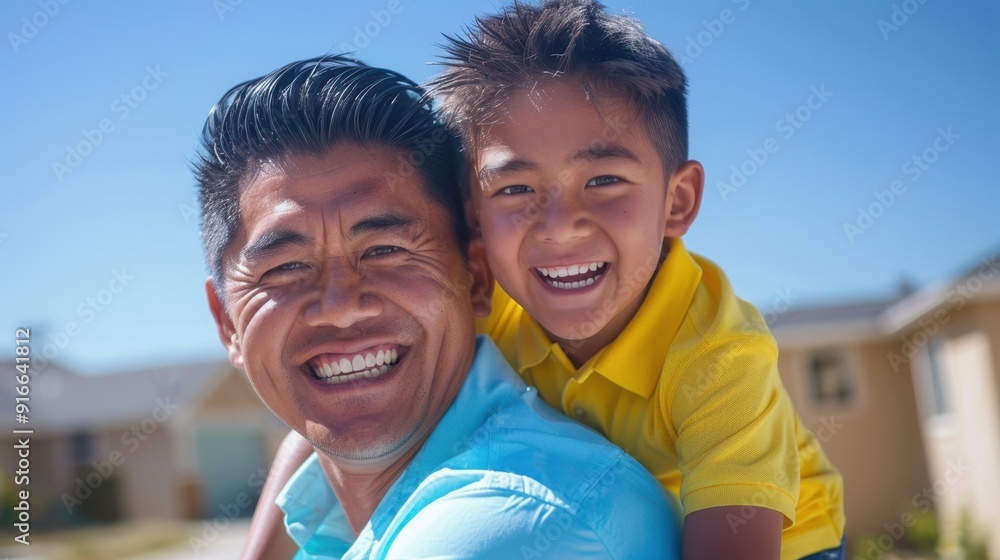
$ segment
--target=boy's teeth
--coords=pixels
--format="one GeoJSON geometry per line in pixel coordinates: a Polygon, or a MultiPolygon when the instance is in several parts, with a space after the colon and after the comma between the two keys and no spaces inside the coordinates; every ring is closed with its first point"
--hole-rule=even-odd
{"type": "Polygon", "coordinates": [[[575,289],[592,285],[600,278],[600,274],[598,276],[581,281],[569,282],[564,282],[552,280],[545,280],[551,286],[562,289],[575,289]]]}
{"type": "Polygon", "coordinates": [[[537,270],[545,277],[553,279],[560,278],[597,271],[605,266],[606,262],[592,262],[583,264],[576,264],[565,267],[538,267],[537,270]]]}
{"type": "Polygon", "coordinates": [[[398,350],[394,349],[380,349],[377,354],[369,353],[354,355],[351,359],[345,358],[334,360],[318,359],[312,362],[311,366],[315,376],[329,383],[343,382],[361,378],[373,378],[385,373],[398,361],[398,350]]]}

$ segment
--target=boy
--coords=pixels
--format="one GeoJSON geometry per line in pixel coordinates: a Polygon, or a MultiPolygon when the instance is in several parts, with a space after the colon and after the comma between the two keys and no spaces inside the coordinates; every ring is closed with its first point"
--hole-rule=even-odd
{"type": "Polygon", "coordinates": [[[496,290],[491,315],[478,328],[494,338],[512,365],[550,404],[602,433],[635,457],[681,500],[685,512],[684,549],[686,558],[776,558],[800,558],[825,551],[840,556],[844,523],[841,478],[796,414],[777,374],[777,347],[757,309],[737,298],[719,267],[687,252],[681,240],[698,213],[703,187],[703,167],[687,158],[687,123],[684,73],[668,52],[631,18],[609,15],[593,0],[552,0],[539,7],[515,4],[496,15],[477,19],[465,38],[449,38],[444,72],[430,83],[448,120],[462,138],[468,156],[470,196],[492,272],[501,290],[496,290]]]}
{"type": "Polygon", "coordinates": [[[477,326],[494,339],[512,365],[550,404],[594,428],[638,459],[683,504],[685,558],[843,558],[843,481],[796,414],[777,374],[777,347],[758,311],[735,296],[723,272],[711,262],[687,252],[681,240],[699,212],[704,177],[701,165],[687,159],[686,83],[682,70],[664,47],[646,35],[634,19],[609,15],[593,0],[555,0],[538,7],[516,4],[495,15],[477,20],[465,38],[449,38],[445,72],[430,83],[448,120],[461,136],[469,159],[469,198],[497,284],[491,316],[477,326]]]}

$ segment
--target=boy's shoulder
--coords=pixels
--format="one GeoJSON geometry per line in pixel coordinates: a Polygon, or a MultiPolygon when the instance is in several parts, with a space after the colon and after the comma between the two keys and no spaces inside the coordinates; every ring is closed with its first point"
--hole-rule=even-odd
{"type": "Polygon", "coordinates": [[[718,342],[734,338],[761,338],[772,343],[774,339],[771,335],[766,318],[756,306],[739,297],[722,268],[706,257],[693,253],[689,253],[691,261],[699,271],[698,285],[687,306],[686,315],[696,333],[701,340],[718,342]]]}

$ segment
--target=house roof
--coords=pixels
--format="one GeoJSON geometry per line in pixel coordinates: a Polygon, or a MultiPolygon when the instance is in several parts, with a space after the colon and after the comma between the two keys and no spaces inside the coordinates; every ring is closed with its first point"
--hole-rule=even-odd
{"type": "Polygon", "coordinates": [[[983,258],[951,280],[930,285],[914,292],[875,300],[793,308],[777,315],[770,327],[779,344],[786,347],[803,346],[832,345],[897,336],[919,320],[942,309],[948,312],[959,308],[967,303],[1000,298],[1000,249],[983,258]]]}
{"type": "MultiPolygon", "coordinates": [[[[163,417],[165,410],[176,405],[179,411],[196,403],[200,396],[211,389],[225,375],[234,371],[228,364],[216,361],[173,365],[100,375],[82,375],[56,364],[51,364],[44,371],[30,370],[29,421],[27,425],[16,423],[13,406],[7,407],[10,413],[0,416],[0,427],[8,433],[11,429],[32,428],[36,434],[69,433],[107,428],[127,427],[142,422],[145,418],[163,417]]],[[[0,400],[6,403],[15,403],[15,383],[0,383],[0,400]]]]}

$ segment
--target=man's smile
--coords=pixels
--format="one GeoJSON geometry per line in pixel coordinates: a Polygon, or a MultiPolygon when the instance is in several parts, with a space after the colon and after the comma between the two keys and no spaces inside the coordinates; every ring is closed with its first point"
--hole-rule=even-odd
{"type": "Polygon", "coordinates": [[[322,353],[308,360],[306,365],[313,377],[329,384],[338,384],[363,379],[374,379],[387,373],[397,365],[401,355],[400,349],[405,353],[405,349],[395,344],[379,344],[356,352],[342,353],[322,353]]]}

